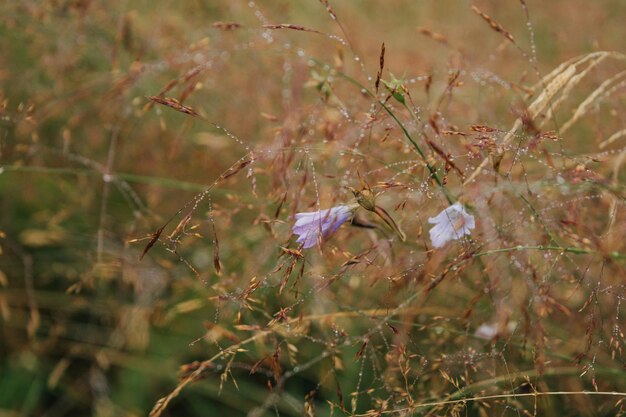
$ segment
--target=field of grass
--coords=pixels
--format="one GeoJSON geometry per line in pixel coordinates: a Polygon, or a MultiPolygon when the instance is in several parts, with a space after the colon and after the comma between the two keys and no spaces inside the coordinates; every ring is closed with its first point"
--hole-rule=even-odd
{"type": "Polygon", "coordinates": [[[478,0],[420,1],[272,0],[186,1],[10,0],[0,2],[0,416],[214,416],[612,416],[625,414],[626,382],[626,239],[626,3],[622,0],[478,0]]]}

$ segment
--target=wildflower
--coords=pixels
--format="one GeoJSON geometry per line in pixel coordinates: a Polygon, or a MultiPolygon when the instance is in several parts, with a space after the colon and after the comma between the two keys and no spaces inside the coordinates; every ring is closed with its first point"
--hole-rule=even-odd
{"type": "Polygon", "coordinates": [[[511,321],[506,324],[500,323],[494,323],[492,324],[484,323],[479,326],[474,333],[475,337],[486,340],[492,340],[497,337],[503,335],[510,334],[514,331],[517,326],[517,322],[511,321]]]}
{"type": "Polygon", "coordinates": [[[469,235],[471,230],[475,227],[475,217],[467,213],[461,203],[457,202],[444,210],[435,217],[429,218],[428,222],[435,225],[429,232],[433,247],[438,248],[443,247],[448,241],[460,239],[463,235],[469,235]]]}
{"type": "Polygon", "coordinates": [[[488,324],[484,323],[479,326],[475,331],[474,336],[481,339],[490,340],[494,339],[499,333],[497,324],[488,324]]]}
{"type": "Polygon", "coordinates": [[[326,238],[336,231],[351,215],[358,206],[339,205],[329,209],[310,212],[297,213],[295,217],[296,221],[292,229],[293,234],[299,235],[297,242],[302,244],[305,249],[313,246],[322,238],[326,238]]]}

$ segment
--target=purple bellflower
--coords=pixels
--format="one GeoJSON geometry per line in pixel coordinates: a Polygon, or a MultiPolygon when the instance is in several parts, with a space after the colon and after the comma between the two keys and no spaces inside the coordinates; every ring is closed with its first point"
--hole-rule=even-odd
{"type": "Polygon", "coordinates": [[[470,215],[461,204],[458,202],[445,209],[436,216],[428,219],[428,222],[435,225],[429,232],[433,247],[440,248],[444,246],[448,241],[460,239],[463,235],[470,235],[471,231],[475,226],[475,221],[474,216],[470,215]]]}
{"type": "Polygon", "coordinates": [[[303,249],[315,246],[319,240],[329,237],[332,234],[344,223],[350,218],[354,211],[359,206],[349,205],[340,205],[328,209],[311,212],[296,213],[295,217],[296,221],[292,229],[293,234],[298,235],[297,242],[302,244],[303,249]]]}

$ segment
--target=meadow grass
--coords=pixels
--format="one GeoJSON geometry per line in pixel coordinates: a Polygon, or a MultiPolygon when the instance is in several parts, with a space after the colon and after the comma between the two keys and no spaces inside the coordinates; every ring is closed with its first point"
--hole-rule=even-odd
{"type": "Polygon", "coordinates": [[[384,2],[290,1],[156,2],[41,1],[0,3],[0,416],[140,415],[355,416],[622,415],[626,388],[623,353],[626,262],[624,202],[626,52],[623,48],[625,5],[619,0],[428,2],[393,0],[384,2]],[[433,236],[435,226],[454,233],[443,241],[433,236]]]}

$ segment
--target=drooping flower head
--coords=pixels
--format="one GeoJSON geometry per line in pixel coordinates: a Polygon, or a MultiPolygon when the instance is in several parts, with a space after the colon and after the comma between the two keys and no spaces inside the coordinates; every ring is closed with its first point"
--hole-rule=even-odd
{"type": "Polygon", "coordinates": [[[297,242],[302,244],[303,249],[314,247],[321,238],[327,238],[339,228],[352,214],[356,207],[354,206],[340,205],[328,209],[311,212],[298,213],[295,215],[296,221],[292,229],[293,234],[298,235],[297,242]]]}
{"type": "Polygon", "coordinates": [[[348,187],[355,197],[357,204],[367,210],[376,214],[391,230],[395,232],[402,242],[406,241],[406,236],[386,210],[376,204],[376,198],[377,196],[370,187],[363,183],[363,187],[360,191],[351,187],[348,187]]]}
{"type": "Polygon", "coordinates": [[[435,225],[429,232],[433,247],[440,248],[444,246],[448,241],[460,239],[463,235],[469,235],[475,226],[475,218],[467,212],[461,203],[458,202],[445,209],[436,216],[428,219],[428,222],[435,225]]]}

